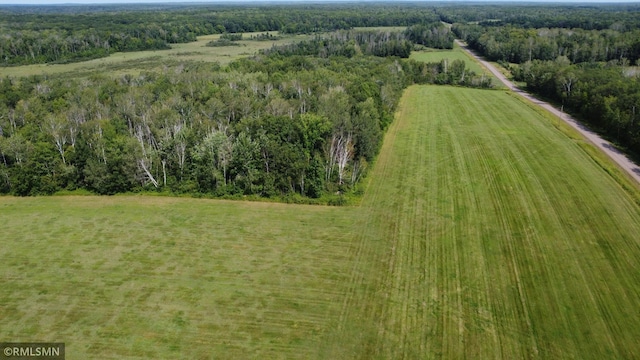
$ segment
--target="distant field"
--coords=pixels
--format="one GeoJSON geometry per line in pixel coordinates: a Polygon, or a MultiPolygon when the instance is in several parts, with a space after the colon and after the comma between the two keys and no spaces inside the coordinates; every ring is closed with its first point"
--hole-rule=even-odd
{"type": "Polygon", "coordinates": [[[403,97],[396,120],[390,127],[362,204],[363,222],[354,241],[358,242],[351,290],[345,302],[341,325],[327,350],[328,358],[340,357],[370,359],[512,359],[535,358],[558,359],[628,359],[640,357],[640,272],[637,265],[640,258],[640,210],[637,197],[630,196],[582,150],[584,143],[567,137],[536,111],[506,92],[430,86],[409,88],[403,97]]]}
{"type": "Polygon", "coordinates": [[[0,198],[0,282],[0,324],[4,341],[66,341],[68,359],[209,359],[309,359],[510,359],[533,358],[562,359],[631,359],[640,356],[640,272],[637,265],[640,258],[640,200],[623,189],[638,189],[629,183],[617,182],[582,149],[589,145],[561,133],[550,119],[507,92],[431,86],[413,86],[406,90],[395,121],[389,128],[360,207],[330,207],[147,197],[94,197],[0,198]]]}
{"type": "MultiPolygon", "coordinates": [[[[214,35],[200,36],[196,42],[177,44],[171,44],[171,50],[165,50],[112,53],[109,57],[68,64],[41,64],[10,67],[0,67],[0,77],[10,76],[17,77],[50,74],[48,75],[63,74],[76,77],[88,76],[98,71],[112,74],[134,74],[147,70],[158,70],[165,66],[189,61],[200,62],[217,62],[223,65],[242,57],[253,55],[259,51],[277,45],[301,41],[312,38],[312,35],[280,35],[277,31],[273,31],[269,34],[281,36],[280,40],[272,41],[258,41],[248,39],[253,35],[263,34],[265,32],[243,33],[243,40],[239,42],[242,46],[210,47],[205,46],[208,42],[220,38],[219,34],[214,35]]],[[[358,30],[395,31],[402,31],[407,27],[363,27],[358,30]]]]}
{"type": "Polygon", "coordinates": [[[419,61],[428,62],[439,62],[446,58],[451,61],[458,60],[463,60],[470,70],[478,74],[484,74],[488,77],[492,78],[492,82],[495,87],[503,87],[502,83],[487,70],[482,67],[479,63],[465,53],[458,45],[454,43],[454,48],[450,50],[431,49],[420,51],[414,51],[409,58],[419,61]]]}
{"type": "Polygon", "coordinates": [[[347,249],[351,243],[355,209],[347,208],[146,197],[68,197],[22,198],[0,197],[0,220],[3,228],[0,238],[0,325],[3,341],[25,341],[32,340],[66,342],[66,359],[306,359],[315,354],[315,346],[330,323],[338,318],[351,267],[347,249]]]}
{"type": "MultiPolygon", "coordinates": [[[[15,67],[0,67],[0,77],[11,76],[23,76],[66,73],[72,76],[86,76],[99,71],[113,74],[138,73],[144,70],[160,69],[164,66],[188,61],[207,62],[217,62],[225,64],[244,56],[253,55],[259,50],[269,48],[275,44],[282,44],[300,41],[310,36],[304,35],[287,35],[276,41],[260,41],[248,40],[249,36],[263,33],[243,33],[245,40],[239,42],[243,46],[211,47],[204,46],[210,41],[219,38],[220,35],[200,36],[196,42],[180,44],[171,44],[171,50],[165,50],[112,53],[109,57],[74,63],[58,65],[54,64],[50,65],[41,64],[35,65],[27,65],[15,67]]],[[[278,35],[277,31],[269,34],[278,35]]]]}

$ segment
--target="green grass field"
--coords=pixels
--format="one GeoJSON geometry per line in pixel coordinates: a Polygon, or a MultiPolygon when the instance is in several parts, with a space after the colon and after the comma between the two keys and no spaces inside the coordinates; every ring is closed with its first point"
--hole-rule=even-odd
{"type": "Polygon", "coordinates": [[[498,88],[504,88],[503,84],[489,71],[481,66],[478,62],[461,49],[458,45],[454,43],[454,48],[451,50],[429,49],[421,51],[413,51],[410,58],[418,61],[429,62],[439,62],[445,59],[452,61],[457,60],[461,60],[465,61],[467,68],[476,73],[477,74],[484,74],[492,79],[492,84],[498,88]]]}
{"type": "MultiPolygon", "coordinates": [[[[224,65],[236,59],[256,54],[259,50],[269,48],[275,44],[285,44],[308,39],[309,35],[287,35],[276,41],[261,41],[249,40],[250,36],[261,33],[244,33],[244,40],[238,42],[243,46],[209,47],[205,46],[209,41],[219,38],[220,34],[214,35],[200,36],[196,42],[177,44],[171,44],[171,49],[167,50],[127,52],[112,53],[109,57],[68,64],[41,64],[12,67],[0,67],[0,77],[10,76],[15,77],[50,74],[65,74],[65,76],[81,77],[90,75],[96,72],[106,72],[111,75],[118,74],[134,74],[143,71],[161,69],[165,66],[185,62],[217,62],[224,65]]],[[[274,35],[278,35],[278,32],[269,32],[274,35]]]]}
{"type": "Polygon", "coordinates": [[[351,262],[346,256],[352,239],[353,208],[347,208],[149,197],[70,197],[20,198],[0,197],[0,218],[3,228],[0,238],[0,325],[2,341],[25,341],[30,340],[66,342],[66,359],[307,359],[331,320],[339,316],[344,290],[348,284],[351,262]]]}
{"type": "Polygon", "coordinates": [[[637,186],[615,180],[603,168],[602,160],[589,157],[583,141],[568,136],[534,107],[505,92],[434,86],[415,86],[407,89],[369,179],[360,207],[330,207],[148,197],[92,197],[0,198],[0,274],[3,286],[0,296],[0,324],[4,341],[65,341],[68,359],[202,358],[444,359],[529,358],[580,359],[638,358],[640,354],[640,275],[640,213],[639,198],[628,193],[637,186]]]}
{"type": "MultiPolygon", "coordinates": [[[[431,86],[409,88],[403,98],[396,122],[390,127],[362,204],[364,222],[354,241],[358,242],[351,289],[343,309],[341,330],[337,332],[335,344],[341,339],[357,339],[348,358],[377,359],[449,359],[528,358],[575,359],[637,358],[640,354],[640,272],[637,265],[640,258],[640,210],[637,197],[632,197],[583,150],[584,143],[567,137],[537,111],[506,92],[431,86]]],[[[347,345],[329,348],[339,354],[347,345]]]]}

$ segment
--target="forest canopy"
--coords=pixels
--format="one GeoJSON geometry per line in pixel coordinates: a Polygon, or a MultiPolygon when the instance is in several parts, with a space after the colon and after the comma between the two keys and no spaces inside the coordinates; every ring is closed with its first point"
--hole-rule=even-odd
{"type": "Polygon", "coordinates": [[[383,3],[378,4],[285,5],[276,5],[255,7],[238,5],[212,5],[170,6],[151,5],[100,7],[73,6],[27,7],[0,7],[0,66],[42,63],[61,63],[103,57],[115,52],[166,49],[172,44],[195,41],[197,36],[213,34],[278,31],[285,34],[316,33],[359,27],[383,27],[433,23],[440,20],[430,7],[415,5],[398,6],[383,3]]]}

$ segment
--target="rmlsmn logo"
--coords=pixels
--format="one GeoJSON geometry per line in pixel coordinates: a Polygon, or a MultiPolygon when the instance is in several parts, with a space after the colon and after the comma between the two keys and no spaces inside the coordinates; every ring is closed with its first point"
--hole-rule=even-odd
{"type": "Polygon", "coordinates": [[[0,343],[0,360],[65,360],[65,347],[64,343],[0,343]]]}

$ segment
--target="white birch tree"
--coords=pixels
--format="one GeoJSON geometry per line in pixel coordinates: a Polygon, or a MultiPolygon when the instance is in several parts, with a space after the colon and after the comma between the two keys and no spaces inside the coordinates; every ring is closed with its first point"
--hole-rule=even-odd
{"type": "Polygon", "coordinates": [[[353,158],[354,150],[352,139],[352,133],[345,134],[342,132],[338,138],[337,144],[336,159],[338,170],[339,183],[341,186],[344,182],[345,170],[347,166],[349,161],[353,158]]]}
{"type": "Polygon", "coordinates": [[[66,165],[65,150],[65,145],[67,144],[68,138],[66,122],[62,119],[56,116],[49,116],[46,120],[46,128],[49,133],[52,137],[56,148],[59,153],[60,154],[64,165],[66,165]]]}

